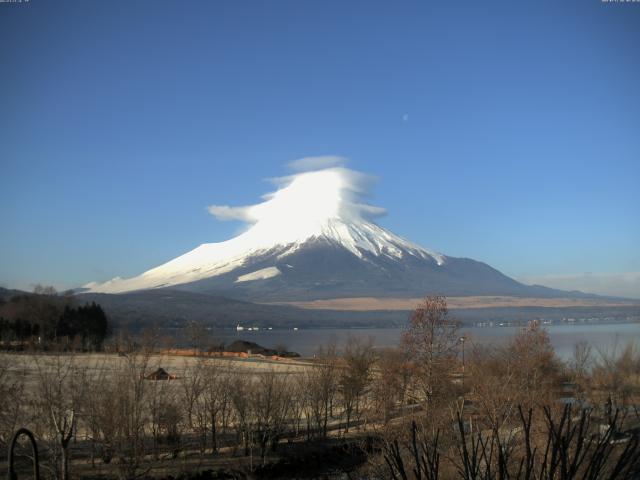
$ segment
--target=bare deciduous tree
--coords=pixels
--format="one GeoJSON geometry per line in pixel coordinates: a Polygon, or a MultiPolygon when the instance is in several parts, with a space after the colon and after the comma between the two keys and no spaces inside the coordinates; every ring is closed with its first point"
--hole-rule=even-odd
{"type": "Polygon", "coordinates": [[[547,331],[542,327],[538,321],[533,321],[518,333],[510,344],[508,352],[517,384],[515,386],[522,395],[518,403],[527,409],[536,403],[550,403],[550,396],[559,382],[559,375],[561,370],[559,362],[556,356],[547,331]]]}
{"type": "Polygon", "coordinates": [[[594,363],[592,381],[600,394],[594,399],[600,403],[604,401],[608,402],[611,409],[628,407],[632,398],[640,393],[640,350],[632,343],[628,343],[620,353],[615,349],[610,352],[600,351],[594,363]]]}
{"type": "Polygon", "coordinates": [[[211,363],[206,365],[203,371],[203,386],[202,397],[211,435],[211,447],[214,454],[218,452],[218,431],[220,423],[223,421],[230,404],[230,390],[231,386],[230,381],[230,376],[225,372],[216,363],[211,363]]]}
{"type": "Polygon", "coordinates": [[[170,382],[165,380],[147,382],[146,391],[144,395],[144,400],[148,422],[148,427],[150,431],[153,444],[153,454],[156,459],[159,457],[159,448],[164,436],[176,434],[176,425],[169,425],[170,433],[167,427],[175,413],[174,391],[171,387],[170,382]]]}
{"type": "Polygon", "coordinates": [[[113,397],[105,401],[104,410],[108,418],[103,418],[105,427],[112,439],[114,453],[118,460],[118,468],[121,479],[132,478],[137,476],[147,453],[145,445],[145,427],[149,421],[147,411],[145,407],[145,397],[149,381],[145,379],[150,357],[148,352],[140,354],[130,353],[124,357],[120,357],[120,364],[115,374],[102,385],[105,397],[113,397]]]}
{"type": "Polygon", "coordinates": [[[196,433],[198,440],[199,452],[203,454],[206,447],[207,435],[207,416],[202,398],[205,387],[205,381],[204,374],[205,366],[204,361],[200,360],[196,364],[189,366],[186,361],[183,375],[181,383],[181,396],[185,422],[188,429],[196,433]]]}
{"type": "Polygon", "coordinates": [[[237,444],[242,444],[244,448],[245,457],[249,455],[250,441],[249,434],[250,436],[251,407],[250,396],[252,387],[248,379],[243,375],[236,375],[232,380],[230,387],[230,398],[234,413],[237,444]]]}
{"type": "Polygon", "coordinates": [[[77,423],[77,416],[85,393],[82,387],[87,384],[84,378],[87,374],[86,367],[77,364],[75,355],[67,354],[57,354],[44,357],[33,356],[37,368],[38,384],[38,399],[40,414],[47,419],[48,432],[42,437],[53,441],[52,449],[56,466],[56,470],[62,480],[68,480],[69,474],[70,454],[69,450],[70,442],[75,432],[77,423]]]}
{"type": "Polygon", "coordinates": [[[396,406],[404,404],[405,400],[413,375],[413,370],[409,355],[404,349],[394,348],[383,350],[380,354],[377,364],[377,374],[374,379],[373,384],[373,389],[374,399],[378,412],[382,412],[382,417],[385,424],[390,420],[396,406]]]}
{"type": "Polygon", "coordinates": [[[402,338],[402,346],[406,348],[415,364],[415,372],[417,376],[417,382],[427,405],[432,404],[437,397],[442,398],[452,389],[450,375],[455,367],[459,344],[458,323],[449,319],[446,298],[441,296],[428,296],[416,308],[411,315],[409,325],[402,338]]]}
{"type": "Polygon", "coordinates": [[[326,437],[329,419],[332,415],[333,405],[338,385],[337,352],[334,344],[330,344],[325,348],[320,348],[316,356],[316,364],[306,372],[306,389],[307,397],[306,401],[316,429],[322,437],[326,437]]]}
{"type": "Polygon", "coordinates": [[[346,418],[345,432],[348,432],[353,416],[359,416],[360,410],[361,397],[365,394],[371,379],[371,369],[375,359],[372,339],[364,340],[351,336],[348,338],[343,357],[343,365],[339,375],[339,386],[344,414],[346,418]]]}
{"type": "Polygon", "coordinates": [[[253,385],[252,394],[252,410],[254,418],[254,430],[259,444],[261,460],[264,465],[267,448],[270,442],[274,451],[278,440],[284,429],[289,412],[291,400],[291,394],[288,383],[284,375],[271,371],[260,374],[257,382],[253,385]]]}
{"type": "Polygon", "coordinates": [[[537,405],[555,403],[554,393],[559,389],[561,377],[561,369],[550,342],[548,334],[537,322],[533,322],[528,327],[524,328],[506,345],[474,345],[470,355],[469,370],[469,383],[476,406],[482,413],[481,418],[484,426],[497,431],[517,419],[517,405],[527,410],[537,405]]]}

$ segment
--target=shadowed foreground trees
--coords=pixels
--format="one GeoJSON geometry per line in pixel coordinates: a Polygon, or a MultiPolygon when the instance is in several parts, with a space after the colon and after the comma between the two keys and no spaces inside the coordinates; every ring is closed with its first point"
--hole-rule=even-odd
{"type": "Polygon", "coordinates": [[[611,423],[603,425],[594,420],[592,410],[575,410],[567,404],[559,413],[548,407],[532,408],[526,411],[518,407],[518,421],[509,429],[469,431],[465,417],[461,412],[456,412],[456,420],[448,432],[422,428],[413,420],[406,441],[395,438],[385,445],[383,454],[389,477],[395,479],[434,480],[440,478],[447,478],[464,480],[551,479],[565,480],[578,479],[600,480],[631,479],[640,475],[640,437],[636,435],[619,436],[620,422],[619,411],[615,414],[611,423]],[[446,456],[449,468],[443,468],[442,458],[446,456]]]}

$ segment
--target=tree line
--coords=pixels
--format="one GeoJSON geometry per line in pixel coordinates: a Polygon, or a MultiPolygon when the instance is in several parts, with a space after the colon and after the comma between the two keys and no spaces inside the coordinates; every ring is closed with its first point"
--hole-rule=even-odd
{"type": "Polygon", "coordinates": [[[0,305],[0,338],[4,346],[24,346],[25,344],[38,345],[45,347],[61,346],[67,348],[99,350],[110,332],[107,316],[101,306],[93,302],[83,305],[76,305],[75,297],[71,293],[59,294],[51,287],[37,286],[32,294],[27,293],[14,296],[0,305]]]}

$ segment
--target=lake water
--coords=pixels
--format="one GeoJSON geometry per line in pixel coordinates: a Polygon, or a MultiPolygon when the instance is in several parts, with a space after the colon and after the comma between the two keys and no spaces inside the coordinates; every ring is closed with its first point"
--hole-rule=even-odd
{"type": "MultiPolygon", "coordinates": [[[[255,342],[266,347],[285,346],[288,350],[297,352],[304,357],[313,356],[319,345],[325,345],[330,342],[334,342],[339,346],[344,345],[349,335],[365,339],[371,337],[375,346],[380,348],[398,345],[402,332],[401,328],[337,328],[307,329],[301,328],[296,331],[289,329],[280,329],[252,331],[245,330],[240,332],[229,330],[215,332],[215,337],[228,343],[240,339],[255,342]]],[[[576,342],[585,341],[591,345],[595,353],[599,351],[609,353],[620,352],[628,342],[634,342],[640,345],[640,323],[613,324],[609,323],[577,323],[545,326],[549,333],[551,341],[558,355],[566,360],[572,356],[576,342]]],[[[484,344],[498,344],[510,340],[523,327],[465,327],[460,329],[461,334],[468,338],[467,345],[471,346],[473,342],[484,344]]]]}

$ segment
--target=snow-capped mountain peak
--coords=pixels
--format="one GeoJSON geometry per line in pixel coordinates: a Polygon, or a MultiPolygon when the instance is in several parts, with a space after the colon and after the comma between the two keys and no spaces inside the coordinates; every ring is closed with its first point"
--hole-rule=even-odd
{"type": "MultiPolygon", "coordinates": [[[[222,275],[251,264],[252,260],[270,253],[279,261],[303,248],[308,244],[320,241],[342,248],[361,259],[367,256],[382,256],[399,260],[408,255],[423,259],[431,259],[440,266],[444,263],[445,257],[403,239],[376,224],[371,217],[382,214],[384,210],[358,201],[369,178],[362,174],[340,167],[316,171],[302,173],[275,180],[281,186],[276,192],[266,195],[262,203],[244,207],[210,206],[209,211],[220,220],[236,219],[251,224],[243,234],[224,242],[203,244],[187,253],[136,277],[127,279],[118,278],[102,283],[91,282],[84,287],[93,292],[115,293],[184,284],[222,275]]],[[[281,273],[274,264],[252,273],[240,275],[236,281],[243,282],[273,278],[281,273]]]]}

